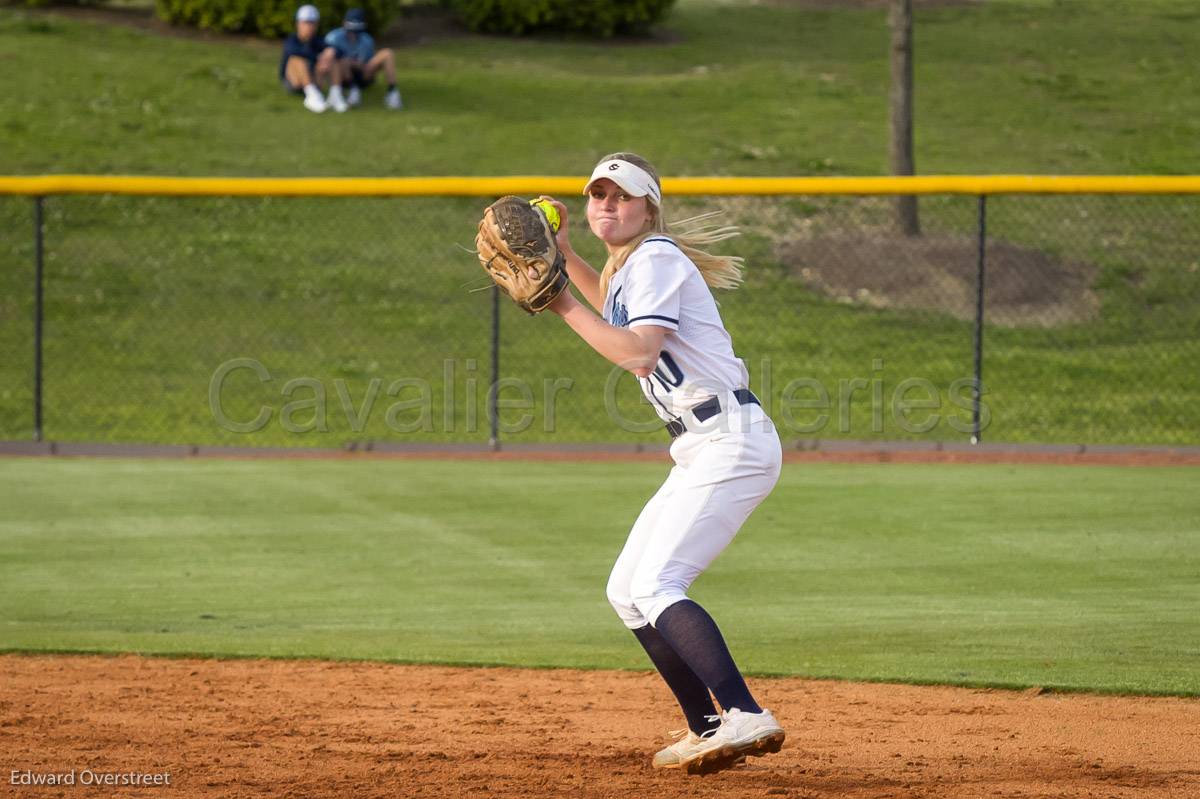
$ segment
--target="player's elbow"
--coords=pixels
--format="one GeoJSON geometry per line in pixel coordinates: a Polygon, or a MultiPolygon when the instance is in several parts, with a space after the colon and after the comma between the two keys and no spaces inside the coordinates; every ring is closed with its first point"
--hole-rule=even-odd
{"type": "Polygon", "coordinates": [[[657,358],[652,359],[646,355],[638,354],[638,355],[625,359],[617,365],[639,378],[649,377],[653,372],[657,364],[657,358]]]}
{"type": "Polygon", "coordinates": [[[643,348],[623,365],[630,372],[639,378],[649,377],[655,370],[661,351],[657,346],[652,349],[643,348]]]}
{"type": "Polygon", "coordinates": [[[662,348],[662,335],[655,329],[641,326],[626,339],[623,349],[624,353],[620,366],[640,378],[648,377],[656,369],[662,348]]]}

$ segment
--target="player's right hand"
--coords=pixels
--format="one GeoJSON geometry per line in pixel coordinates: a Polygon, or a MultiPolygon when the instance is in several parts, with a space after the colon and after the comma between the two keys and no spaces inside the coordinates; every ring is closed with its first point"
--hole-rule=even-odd
{"type": "Polygon", "coordinates": [[[555,235],[556,243],[560,250],[567,252],[572,251],[570,245],[568,228],[569,224],[568,212],[565,204],[548,195],[540,195],[537,200],[543,200],[548,202],[558,211],[560,220],[559,224],[559,228],[555,235]]]}

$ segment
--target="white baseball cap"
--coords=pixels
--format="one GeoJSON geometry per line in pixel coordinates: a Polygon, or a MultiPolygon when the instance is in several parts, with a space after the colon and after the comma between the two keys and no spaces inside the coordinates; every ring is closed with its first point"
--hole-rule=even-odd
{"type": "Polygon", "coordinates": [[[319,22],[320,17],[320,13],[315,5],[308,4],[300,6],[296,13],[296,22],[319,22]]]}
{"type": "Polygon", "coordinates": [[[593,184],[601,178],[608,178],[631,196],[647,196],[655,206],[661,206],[661,191],[653,176],[645,170],[630,162],[618,158],[602,162],[596,166],[582,194],[588,194],[593,184]]]}

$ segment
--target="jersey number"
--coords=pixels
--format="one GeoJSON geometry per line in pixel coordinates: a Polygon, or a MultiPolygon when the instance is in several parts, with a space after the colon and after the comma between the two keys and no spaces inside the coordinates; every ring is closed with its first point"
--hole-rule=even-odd
{"type": "Polygon", "coordinates": [[[684,376],[681,370],[669,352],[662,350],[659,361],[651,376],[655,380],[660,384],[666,393],[670,394],[673,389],[681,386],[684,381],[684,376]]]}

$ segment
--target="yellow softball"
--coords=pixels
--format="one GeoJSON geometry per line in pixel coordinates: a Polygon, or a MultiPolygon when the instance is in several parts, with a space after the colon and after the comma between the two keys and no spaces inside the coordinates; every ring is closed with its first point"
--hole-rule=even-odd
{"type": "Polygon", "coordinates": [[[546,217],[554,233],[558,231],[561,223],[560,215],[556,208],[547,200],[534,200],[529,203],[535,207],[541,210],[546,217]]]}

